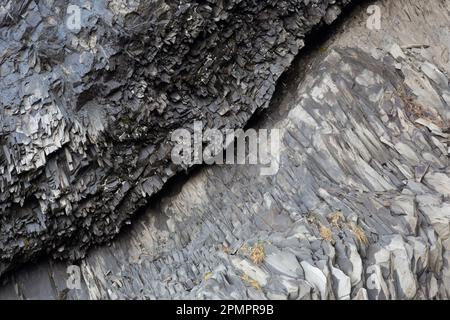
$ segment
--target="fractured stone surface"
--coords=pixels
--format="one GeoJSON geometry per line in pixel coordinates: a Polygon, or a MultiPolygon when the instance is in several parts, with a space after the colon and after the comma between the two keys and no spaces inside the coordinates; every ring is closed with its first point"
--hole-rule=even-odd
{"type": "Polygon", "coordinates": [[[171,149],[170,134],[176,128],[191,128],[193,120],[202,120],[206,126],[220,129],[243,127],[256,110],[267,106],[273,94],[277,80],[304,44],[303,39],[312,28],[334,20],[348,0],[272,0],[250,1],[226,0],[209,1],[165,0],[151,1],[125,0],[72,1],[62,0],[1,0],[0,12],[0,274],[42,253],[47,253],[54,257],[73,260],[81,258],[90,246],[111,240],[136,211],[148,203],[149,198],[161,189],[168,179],[185,168],[173,165],[169,158],[171,149]],[[74,28],[73,11],[69,4],[79,9],[80,27],[74,28]]]}
{"type": "Polygon", "coordinates": [[[219,299],[224,298],[259,299],[448,299],[450,295],[450,243],[448,137],[450,55],[450,4],[437,0],[422,3],[414,0],[374,1],[384,16],[380,31],[366,29],[366,7],[361,9],[328,41],[308,56],[299,59],[267,111],[267,115],[255,127],[280,129],[284,138],[280,172],[272,177],[261,177],[257,166],[216,166],[199,169],[181,187],[178,183],[110,246],[94,249],[80,264],[83,278],[81,290],[66,290],[66,264],[47,261],[24,269],[5,281],[0,291],[0,298],[66,298],[70,299],[165,298],[219,299]],[[254,260],[254,249],[264,250],[264,259],[254,260]]]}

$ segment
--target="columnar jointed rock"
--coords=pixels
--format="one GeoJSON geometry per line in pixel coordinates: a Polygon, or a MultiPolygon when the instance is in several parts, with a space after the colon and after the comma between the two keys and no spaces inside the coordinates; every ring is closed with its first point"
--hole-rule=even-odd
{"type": "Polygon", "coordinates": [[[73,259],[81,257],[92,244],[110,240],[135,211],[147,202],[148,197],[159,191],[169,177],[182,169],[171,164],[168,157],[171,147],[168,138],[172,129],[189,126],[196,119],[202,119],[209,127],[226,128],[242,127],[257,109],[266,107],[274,91],[276,81],[303,45],[303,37],[314,27],[332,21],[350,0],[278,0],[245,1],[233,0],[187,1],[162,0],[154,1],[122,0],[70,1],[75,6],[68,9],[69,1],[60,0],[1,0],[0,12],[0,273],[44,251],[56,257],[73,259]]]}
{"type": "Polygon", "coordinates": [[[358,12],[322,47],[311,52],[312,59],[300,58],[295,64],[292,75],[280,86],[266,119],[257,124],[263,128],[279,128],[283,134],[283,151],[280,171],[273,177],[261,177],[256,166],[215,166],[201,169],[178,190],[164,197],[110,247],[104,246],[95,249],[81,262],[82,286],[80,290],[66,288],[66,264],[46,261],[17,272],[0,290],[0,298],[195,298],[382,299],[409,298],[448,299],[450,295],[450,220],[449,212],[450,176],[448,156],[450,95],[450,3],[437,0],[418,2],[414,0],[380,0],[375,2],[383,14],[382,31],[366,29],[366,7],[358,12]],[[300,66],[311,65],[302,79],[300,66]]]}

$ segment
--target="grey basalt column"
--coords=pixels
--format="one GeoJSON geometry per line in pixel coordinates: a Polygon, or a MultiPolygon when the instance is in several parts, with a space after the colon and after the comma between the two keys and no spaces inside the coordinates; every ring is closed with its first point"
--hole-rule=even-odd
{"type": "Polygon", "coordinates": [[[236,0],[187,1],[161,0],[154,1],[124,0],[68,1],[63,0],[0,0],[0,274],[43,253],[59,258],[72,260],[82,258],[89,246],[110,241],[137,210],[146,204],[149,198],[161,189],[168,179],[184,168],[173,165],[170,160],[170,134],[174,129],[188,127],[196,120],[202,120],[206,126],[220,129],[243,127],[256,110],[267,107],[278,79],[304,44],[304,37],[313,28],[333,21],[351,0],[279,0],[242,1],[236,0]]]}

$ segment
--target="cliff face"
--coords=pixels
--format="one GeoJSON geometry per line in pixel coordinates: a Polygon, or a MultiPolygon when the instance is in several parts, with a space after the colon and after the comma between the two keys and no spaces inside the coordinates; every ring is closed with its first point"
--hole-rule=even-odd
{"type": "MultiPolygon", "coordinates": [[[[251,125],[257,129],[279,129],[282,139],[280,169],[276,176],[262,177],[258,166],[215,166],[200,168],[184,180],[169,185],[111,245],[95,248],[79,263],[81,280],[80,288],[67,288],[69,262],[57,262],[45,259],[37,265],[30,265],[3,280],[0,290],[0,298],[135,299],[161,298],[222,299],[448,299],[450,295],[450,173],[449,167],[450,73],[450,4],[444,1],[380,0],[356,8],[341,25],[331,27],[336,32],[316,47],[299,54],[277,87],[268,108],[251,125]]],[[[330,9],[324,16],[331,19],[337,11],[330,9]]],[[[230,120],[225,113],[220,119],[230,120]]]]}
{"type": "Polygon", "coordinates": [[[130,217],[178,171],[185,169],[173,165],[169,158],[171,147],[168,137],[175,128],[189,128],[194,120],[202,120],[206,126],[220,129],[243,127],[255,111],[266,107],[271,99],[277,80],[304,44],[302,39],[313,28],[334,20],[348,0],[330,1],[274,0],[252,1],[225,0],[211,1],[144,1],[128,0],[72,1],[56,0],[26,1],[4,1],[0,13],[0,92],[0,273],[43,252],[59,258],[79,259],[92,244],[110,241],[130,217]]]}

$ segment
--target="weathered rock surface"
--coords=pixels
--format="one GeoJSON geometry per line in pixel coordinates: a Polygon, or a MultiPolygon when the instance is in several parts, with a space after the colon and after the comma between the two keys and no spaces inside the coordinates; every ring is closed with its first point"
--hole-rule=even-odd
{"type": "Polygon", "coordinates": [[[450,3],[438,0],[423,2],[413,0],[373,1],[382,12],[382,30],[369,30],[366,26],[366,6],[357,10],[335,35],[317,49],[298,59],[284,81],[266,115],[255,127],[280,129],[284,138],[280,172],[272,177],[260,177],[258,166],[216,166],[199,169],[183,186],[175,185],[110,246],[94,249],[81,263],[82,289],[66,290],[66,264],[47,261],[27,267],[5,281],[0,292],[2,298],[66,298],[71,299],[164,298],[318,299],[450,299],[450,173],[448,159],[449,145],[450,3]]]}
{"type": "Polygon", "coordinates": [[[303,45],[303,38],[312,28],[334,20],[348,0],[272,0],[250,1],[231,0],[191,1],[86,0],[81,1],[53,0],[1,0],[0,8],[0,275],[5,271],[44,252],[56,258],[80,259],[91,245],[110,241],[135,212],[177,172],[184,169],[170,163],[170,133],[177,128],[190,128],[193,120],[202,120],[206,126],[221,129],[243,127],[256,110],[267,106],[273,94],[277,80],[303,45]]]}

